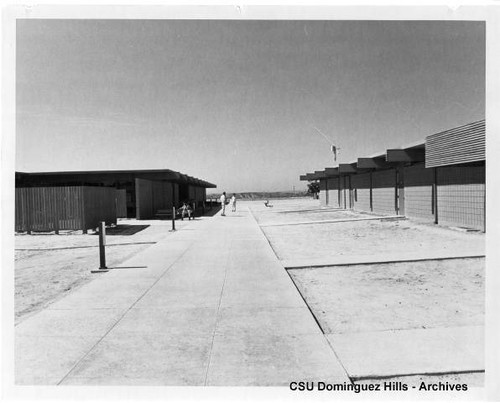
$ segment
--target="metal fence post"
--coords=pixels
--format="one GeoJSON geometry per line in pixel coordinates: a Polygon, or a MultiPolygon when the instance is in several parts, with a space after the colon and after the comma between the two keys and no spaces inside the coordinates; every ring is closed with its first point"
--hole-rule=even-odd
{"type": "Polygon", "coordinates": [[[105,249],[106,241],[105,226],[105,222],[101,221],[98,228],[99,234],[99,248],[100,266],[98,270],[93,270],[90,272],[95,273],[102,272],[106,272],[109,270],[106,266],[105,249]]]}
{"type": "Polygon", "coordinates": [[[176,211],[175,207],[172,207],[172,231],[175,231],[176,230],[175,225],[175,221],[176,211]]]}
{"type": "Polygon", "coordinates": [[[105,227],[105,223],[106,222],[102,221],[99,224],[99,243],[100,261],[100,265],[99,270],[107,269],[106,265],[105,250],[106,240],[105,227]]]}

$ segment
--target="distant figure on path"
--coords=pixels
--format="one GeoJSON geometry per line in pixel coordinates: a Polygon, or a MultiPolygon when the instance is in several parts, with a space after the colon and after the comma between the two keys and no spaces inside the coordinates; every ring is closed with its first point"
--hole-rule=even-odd
{"type": "Polygon", "coordinates": [[[192,210],[190,206],[185,202],[184,202],[182,207],[179,209],[181,212],[181,220],[183,220],[185,216],[186,212],[189,220],[191,220],[191,214],[192,210]]]}
{"type": "Polygon", "coordinates": [[[222,212],[221,216],[225,216],[226,197],[226,192],[223,192],[223,193],[220,198],[221,208],[222,206],[222,212]]]}
{"type": "Polygon", "coordinates": [[[232,207],[232,212],[236,212],[236,199],[235,194],[233,194],[230,200],[230,203],[232,207]]]}
{"type": "Polygon", "coordinates": [[[265,206],[268,207],[273,207],[273,205],[269,204],[269,200],[266,200],[266,202],[264,202],[265,206]]]}

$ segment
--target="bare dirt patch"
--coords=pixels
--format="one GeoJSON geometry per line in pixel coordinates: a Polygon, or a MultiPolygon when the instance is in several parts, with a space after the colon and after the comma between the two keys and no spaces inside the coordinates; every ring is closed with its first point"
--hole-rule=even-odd
{"type": "MultiPolygon", "coordinates": [[[[15,235],[15,318],[16,324],[82,285],[91,281],[99,275],[89,272],[99,267],[98,236],[92,233],[86,234],[79,232],[67,232],[60,235],[50,234],[15,235]]],[[[124,220],[117,227],[108,229],[106,252],[106,262],[109,267],[117,266],[169,234],[170,225],[169,221],[146,221],[124,220]]],[[[182,229],[189,221],[178,221],[176,225],[178,229],[182,229]]]]}
{"type": "MultiPolygon", "coordinates": [[[[273,247],[279,259],[301,259],[340,256],[364,256],[378,254],[386,254],[418,251],[425,257],[425,251],[434,251],[438,248],[449,253],[465,253],[469,250],[473,255],[480,251],[484,252],[484,234],[466,233],[418,224],[408,221],[376,221],[359,221],[304,225],[271,227],[262,227],[263,231],[273,247]]],[[[363,216],[355,214],[358,218],[363,216]]]]}
{"type": "Polygon", "coordinates": [[[327,210],[320,210],[316,211],[312,210],[298,211],[285,211],[281,212],[279,211],[265,214],[263,213],[256,215],[256,219],[259,225],[282,224],[301,222],[317,222],[329,220],[351,219],[359,216],[359,215],[350,211],[337,209],[331,209],[327,210]]]}
{"type": "Polygon", "coordinates": [[[405,329],[484,325],[484,258],[479,258],[367,265],[360,265],[288,270],[301,293],[321,325],[325,333],[347,333],[405,329]]]}

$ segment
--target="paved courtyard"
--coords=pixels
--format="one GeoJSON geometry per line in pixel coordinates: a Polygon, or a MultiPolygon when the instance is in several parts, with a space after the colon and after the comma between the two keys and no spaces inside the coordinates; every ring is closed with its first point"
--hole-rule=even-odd
{"type": "MultiPolygon", "coordinates": [[[[387,231],[417,231],[433,234],[435,244],[442,240],[449,254],[470,235],[473,242],[466,252],[476,257],[413,262],[403,255],[400,262],[308,268],[307,259],[335,259],[338,250],[332,240],[316,228],[347,224],[343,222],[304,224],[299,222],[334,220],[338,217],[357,219],[356,213],[320,209],[316,200],[298,200],[274,201],[274,208],[266,208],[262,202],[240,202],[236,213],[187,222],[177,232],[164,236],[120,265],[129,269],[118,269],[102,274],[16,325],[16,383],[23,385],[152,385],[287,386],[292,381],[365,382],[383,377],[414,379],[437,376],[441,379],[460,379],[481,387],[483,380],[484,270],[482,236],[405,224],[387,231]],[[300,262],[287,271],[287,262],[300,262]],[[302,231],[303,238],[291,230],[302,231]]],[[[370,226],[394,226],[396,222],[353,220],[353,231],[334,238],[347,245],[357,233],[356,243],[362,255],[370,257],[369,240],[359,223],[363,222],[367,231],[374,231],[370,226]]],[[[420,238],[413,236],[405,240],[419,242],[420,238]]],[[[394,253],[389,247],[384,253],[394,253]]]]}
{"type": "Polygon", "coordinates": [[[303,205],[296,205],[291,208],[283,205],[274,210],[257,205],[251,207],[281,263],[288,271],[349,375],[350,379],[356,382],[374,381],[381,378],[414,381],[421,379],[415,374],[424,374],[430,381],[437,376],[451,381],[457,377],[472,385],[482,385],[484,381],[484,317],[485,313],[484,262],[485,239],[482,233],[467,233],[406,220],[333,209],[320,208],[314,201],[304,201],[303,205]]]}
{"type": "Polygon", "coordinates": [[[194,221],[122,264],[127,267],[144,266],[148,268],[112,270],[69,294],[39,313],[28,318],[16,327],[16,382],[20,384],[149,385],[262,385],[285,386],[294,380],[315,380],[348,381],[347,375],[290,278],[279,262],[247,208],[243,207],[238,213],[194,221]]]}

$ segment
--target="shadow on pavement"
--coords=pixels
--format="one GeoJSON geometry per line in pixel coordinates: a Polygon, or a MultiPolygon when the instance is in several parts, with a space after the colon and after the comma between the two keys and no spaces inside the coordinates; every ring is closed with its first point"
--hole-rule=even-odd
{"type": "MultiPolygon", "coordinates": [[[[134,225],[118,224],[118,225],[114,227],[110,227],[106,228],[106,235],[133,235],[149,227],[149,225],[134,225]]],[[[94,235],[98,235],[97,231],[94,235]]]]}

